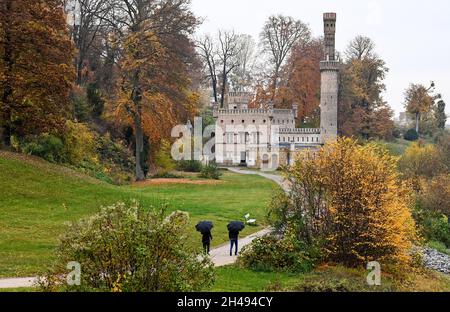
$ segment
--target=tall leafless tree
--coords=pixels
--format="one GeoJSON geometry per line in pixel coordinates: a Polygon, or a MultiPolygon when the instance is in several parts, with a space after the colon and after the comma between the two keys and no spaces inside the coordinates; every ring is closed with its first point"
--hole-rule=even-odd
{"type": "Polygon", "coordinates": [[[77,76],[77,84],[79,85],[83,84],[83,69],[85,68],[88,55],[93,52],[92,49],[93,45],[102,33],[102,31],[106,26],[105,18],[109,13],[112,8],[107,0],[68,0],[66,6],[66,11],[70,18],[72,34],[78,53],[75,61],[77,76]]]}
{"type": "Polygon", "coordinates": [[[221,90],[220,107],[223,108],[224,106],[225,94],[227,90],[229,74],[236,68],[239,66],[239,59],[238,57],[242,50],[242,46],[238,35],[233,31],[219,31],[218,39],[219,43],[218,52],[218,56],[220,61],[221,69],[220,75],[221,83],[221,90]]]}
{"type": "Polygon", "coordinates": [[[260,35],[261,43],[264,53],[268,53],[273,67],[271,76],[272,82],[273,93],[272,97],[275,98],[280,76],[280,71],[284,63],[291,51],[294,45],[300,41],[309,41],[311,37],[311,33],[308,26],[302,22],[286,16],[279,15],[269,17],[264,26],[263,30],[260,35]]]}
{"type": "Polygon", "coordinates": [[[204,65],[206,74],[206,78],[210,81],[213,92],[213,95],[215,103],[218,103],[218,87],[217,66],[218,60],[217,51],[215,47],[214,41],[210,35],[206,35],[196,41],[197,50],[200,56],[204,65]]]}
{"type": "Polygon", "coordinates": [[[255,50],[256,44],[253,38],[249,35],[240,35],[238,39],[240,47],[239,52],[237,56],[237,61],[238,65],[233,71],[230,76],[231,86],[234,91],[247,91],[251,85],[253,78],[253,72],[255,64],[255,50]]]}
{"type": "Polygon", "coordinates": [[[346,56],[348,60],[359,60],[376,57],[375,50],[375,44],[370,38],[363,36],[357,36],[350,42],[345,52],[345,56],[346,56]]]}

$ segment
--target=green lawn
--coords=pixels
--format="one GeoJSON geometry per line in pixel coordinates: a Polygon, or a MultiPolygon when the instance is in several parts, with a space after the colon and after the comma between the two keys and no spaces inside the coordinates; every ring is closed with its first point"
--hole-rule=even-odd
{"type": "Polygon", "coordinates": [[[166,185],[138,187],[134,186],[113,186],[75,172],[66,168],[50,164],[41,160],[5,152],[0,152],[0,277],[28,276],[37,273],[49,265],[52,259],[59,235],[64,231],[66,222],[76,220],[96,212],[101,205],[106,205],[119,201],[127,201],[137,198],[145,207],[156,203],[167,202],[172,210],[181,210],[189,212],[191,217],[192,233],[190,244],[197,244],[200,239],[199,234],[195,232],[194,225],[200,220],[208,219],[215,222],[213,246],[224,243],[227,239],[226,224],[231,220],[243,219],[244,214],[249,213],[260,222],[259,227],[247,227],[242,234],[244,236],[260,230],[263,226],[265,211],[273,190],[277,188],[274,183],[258,176],[250,176],[225,173],[220,184],[214,185],[166,185]]]}
{"type": "Polygon", "coordinates": [[[302,274],[290,273],[260,272],[258,272],[246,269],[242,269],[235,266],[228,266],[224,267],[216,268],[216,280],[214,285],[211,290],[214,292],[262,292],[267,291],[267,288],[272,285],[281,285],[284,287],[289,287],[295,285],[302,278],[302,274]]]}
{"type": "Polygon", "coordinates": [[[389,151],[393,156],[402,156],[406,150],[412,143],[412,142],[404,140],[405,139],[396,139],[392,141],[379,141],[379,143],[383,144],[389,151]]]}
{"type": "Polygon", "coordinates": [[[434,272],[405,272],[408,276],[406,282],[389,274],[382,274],[382,286],[369,286],[367,283],[367,276],[369,272],[362,268],[356,269],[352,269],[339,266],[322,266],[317,268],[312,272],[303,274],[299,273],[279,272],[258,272],[233,266],[229,266],[216,269],[216,281],[211,291],[216,292],[259,292],[276,291],[299,292],[305,291],[312,292],[334,292],[338,291],[363,292],[450,292],[450,276],[434,272]]]}

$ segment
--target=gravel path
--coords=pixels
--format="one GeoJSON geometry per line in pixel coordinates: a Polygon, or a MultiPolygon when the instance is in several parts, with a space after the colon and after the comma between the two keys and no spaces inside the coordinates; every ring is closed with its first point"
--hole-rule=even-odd
{"type": "MultiPolygon", "coordinates": [[[[227,266],[225,265],[230,265],[236,262],[238,256],[229,256],[230,248],[230,244],[226,244],[222,246],[214,249],[210,251],[211,259],[216,267],[227,266]]],[[[238,252],[240,252],[244,246],[249,245],[254,239],[265,236],[271,232],[271,229],[265,229],[259,232],[258,232],[246,237],[239,240],[238,252]]]]}
{"type": "Polygon", "coordinates": [[[425,267],[442,273],[449,274],[450,274],[450,256],[439,252],[433,249],[428,248],[424,248],[423,253],[423,257],[424,265],[425,267]]]}

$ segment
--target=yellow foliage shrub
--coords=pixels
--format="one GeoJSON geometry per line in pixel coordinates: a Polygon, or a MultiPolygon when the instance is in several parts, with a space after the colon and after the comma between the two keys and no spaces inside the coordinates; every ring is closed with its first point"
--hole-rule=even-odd
{"type": "Polygon", "coordinates": [[[399,161],[399,168],[402,173],[404,178],[410,181],[416,191],[420,191],[421,180],[425,179],[429,179],[444,171],[445,169],[442,154],[436,146],[432,145],[426,145],[421,142],[416,142],[409,147],[399,161]]]}
{"type": "Polygon", "coordinates": [[[340,139],[335,143],[328,144],[318,151],[306,151],[301,154],[287,175],[292,184],[292,197],[296,202],[296,206],[304,210],[299,215],[306,219],[306,225],[312,235],[323,237],[326,255],[329,261],[340,263],[353,267],[366,264],[371,261],[377,261],[381,263],[410,263],[412,259],[410,253],[416,234],[416,227],[410,211],[410,194],[407,188],[400,180],[397,168],[397,159],[381,148],[373,144],[361,146],[351,139],[340,139]]]}
{"type": "Polygon", "coordinates": [[[422,183],[422,191],[420,195],[421,202],[424,208],[431,211],[450,216],[450,174],[443,174],[433,178],[431,181],[422,183]]]}
{"type": "Polygon", "coordinates": [[[64,136],[64,142],[67,161],[72,164],[78,164],[84,161],[88,161],[94,163],[98,163],[96,151],[95,136],[93,133],[85,124],[73,122],[74,121],[66,120],[66,130],[64,136]]]}

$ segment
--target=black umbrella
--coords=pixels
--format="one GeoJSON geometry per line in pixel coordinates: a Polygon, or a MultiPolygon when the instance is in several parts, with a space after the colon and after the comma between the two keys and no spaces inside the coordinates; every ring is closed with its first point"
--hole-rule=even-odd
{"type": "Polygon", "coordinates": [[[203,234],[204,233],[210,232],[213,227],[214,226],[212,222],[208,221],[200,221],[196,226],[196,230],[201,233],[203,234]]]}
{"type": "Polygon", "coordinates": [[[243,222],[237,221],[232,221],[234,222],[230,222],[227,227],[229,231],[234,232],[238,232],[242,231],[245,227],[245,224],[243,222]]]}

